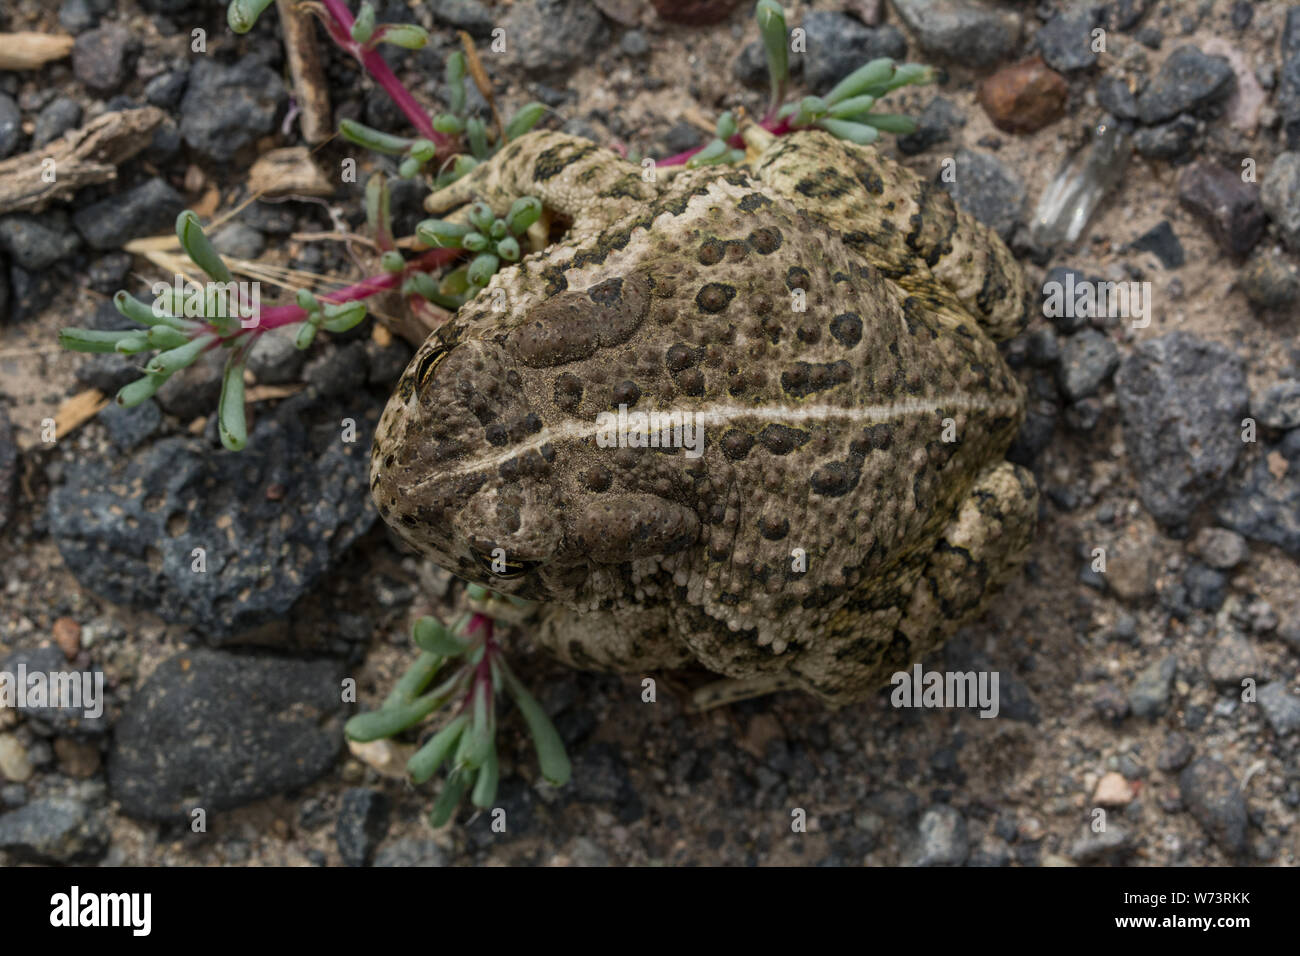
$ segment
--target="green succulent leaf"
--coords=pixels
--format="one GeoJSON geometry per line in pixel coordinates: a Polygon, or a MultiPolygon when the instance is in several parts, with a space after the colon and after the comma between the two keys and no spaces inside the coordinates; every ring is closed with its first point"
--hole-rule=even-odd
{"type": "Polygon", "coordinates": [[[438,132],[450,136],[459,135],[464,129],[464,122],[458,117],[451,113],[442,113],[435,116],[432,121],[433,128],[438,132]]]}
{"type": "Polygon", "coordinates": [[[471,227],[466,224],[449,222],[445,220],[435,219],[426,219],[416,225],[416,234],[420,241],[432,247],[462,248],[464,237],[471,232],[471,227]]]}
{"type": "Polygon", "coordinates": [[[142,331],[127,331],[116,341],[115,351],[120,354],[134,354],[148,350],[150,346],[147,333],[142,331]]]}
{"type": "Polygon", "coordinates": [[[471,803],[478,808],[485,809],[492,806],[497,792],[499,776],[499,765],[497,753],[495,746],[491,746],[485,759],[478,773],[471,795],[471,803]]]}
{"type": "Polygon", "coordinates": [[[222,388],[218,406],[218,424],[221,440],[225,448],[232,451],[241,450],[247,444],[247,427],[244,404],[245,389],[243,380],[244,362],[244,348],[238,346],[228,358],[223,374],[222,388]]]}
{"type": "Polygon", "coordinates": [[[515,200],[505,218],[509,231],[516,236],[523,236],[539,219],[544,208],[539,198],[531,196],[526,196],[515,200]]]}
{"type": "Polygon", "coordinates": [[[125,408],[135,407],[153,396],[161,385],[165,382],[167,376],[153,375],[146,376],[125,385],[118,391],[115,397],[115,404],[125,408]]]}
{"type": "Polygon", "coordinates": [[[467,272],[467,277],[471,285],[481,287],[486,286],[499,267],[500,261],[499,257],[493,253],[482,252],[470,262],[467,272]]]}
{"type": "Polygon", "coordinates": [[[376,22],[376,14],[373,6],[368,2],[363,2],[357,14],[351,30],[351,38],[358,44],[367,44],[372,38],[376,22]]]}
{"type": "Polygon", "coordinates": [[[857,117],[859,121],[880,130],[898,135],[908,135],[915,132],[917,128],[917,121],[909,116],[894,114],[867,113],[857,117]]]}
{"type": "Polygon", "coordinates": [[[204,232],[197,215],[192,210],[184,210],[178,215],[175,228],[177,236],[188,257],[206,273],[214,281],[223,283],[233,281],[232,275],[204,232]]]}
{"type": "Polygon", "coordinates": [[[771,105],[775,106],[783,99],[789,75],[786,21],[783,8],[774,0],[758,0],[755,12],[766,56],[771,88],[771,105]]]}
{"type": "Polygon", "coordinates": [[[70,327],[59,330],[58,337],[60,347],[74,351],[93,353],[113,353],[117,351],[116,344],[122,337],[133,333],[128,330],[107,331],[70,327]]]}
{"type": "Polygon", "coordinates": [[[366,307],[364,301],[357,300],[344,303],[327,304],[322,311],[322,317],[321,326],[327,331],[337,334],[348,331],[360,323],[366,316],[366,307]]]}
{"type": "Polygon", "coordinates": [[[150,346],[157,349],[174,349],[183,346],[192,339],[180,331],[169,326],[160,324],[151,328],[146,335],[150,346]]]}
{"type": "Polygon", "coordinates": [[[378,41],[410,50],[420,50],[427,44],[429,37],[427,30],[415,24],[387,24],[380,28],[378,41]]]}
{"type": "Polygon", "coordinates": [[[462,237],[461,244],[464,249],[474,252],[480,252],[486,249],[489,243],[488,237],[479,232],[469,232],[462,237]]]}
{"type": "Polygon", "coordinates": [[[826,114],[833,118],[851,119],[867,111],[877,102],[877,98],[869,95],[863,95],[846,99],[832,104],[826,114]]]}
{"type": "Polygon", "coordinates": [[[858,96],[885,86],[894,78],[896,69],[893,58],[883,57],[869,61],[840,80],[825,97],[826,101],[833,104],[849,98],[858,96]]]}
{"type": "Polygon", "coordinates": [[[488,154],[486,125],[483,120],[477,117],[470,117],[466,122],[466,137],[472,156],[477,159],[481,160],[486,158],[488,154]]]}
{"type": "Polygon", "coordinates": [[[540,769],[545,779],[556,787],[561,786],[569,780],[572,768],[558,733],[541,707],[508,667],[503,664],[501,669],[504,682],[526,722],[538,756],[540,769]]]}
{"type": "Polygon", "coordinates": [[[382,255],[380,259],[380,266],[383,271],[390,273],[399,273],[403,271],[405,267],[405,259],[400,252],[393,250],[389,250],[382,255]]]}
{"type": "Polygon", "coordinates": [[[878,130],[874,127],[850,121],[827,118],[823,118],[816,124],[839,138],[844,139],[859,145],[867,145],[876,141],[879,135],[878,130]]]}
{"type": "Polygon", "coordinates": [[[526,104],[513,114],[506,124],[504,131],[504,137],[506,141],[512,140],[531,130],[543,117],[546,109],[545,105],[539,102],[534,101],[526,104]]]}
{"type": "Polygon", "coordinates": [[[517,239],[512,236],[508,236],[496,242],[496,252],[499,257],[509,262],[515,262],[519,260],[521,254],[521,250],[517,239]]]}
{"type": "Polygon", "coordinates": [[[273,0],[234,0],[228,5],[227,12],[228,24],[236,34],[245,34],[251,30],[259,17],[273,0]]]}
{"type": "Polygon", "coordinates": [[[305,351],[311,346],[320,325],[314,323],[305,321],[298,324],[298,330],[295,337],[295,347],[300,350],[305,351]]]}
{"type": "Polygon", "coordinates": [[[340,131],[346,139],[365,148],[389,155],[402,155],[412,146],[413,140],[381,132],[350,119],[345,119],[340,122],[340,131]]]}
{"type": "Polygon", "coordinates": [[[417,619],[413,628],[413,642],[424,651],[437,654],[445,658],[460,656],[467,650],[468,645],[455,636],[440,622],[435,617],[428,616],[417,619]]]}
{"type": "Polygon", "coordinates": [[[159,353],[146,366],[147,372],[169,376],[179,370],[192,364],[204,350],[217,341],[217,336],[209,334],[196,337],[177,347],[159,353]]]}
{"type": "Polygon", "coordinates": [[[407,764],[407,771],[414,783],[421,784],[429,780],[458,744],[470,720],[469,714],[460,714],[436,733],[411,757],[407,764]]]}
{"type": "Polygon", "coordinates": [[[443,788],[430,813],[430,823],[435,828],[441,827],[451,820],[467,786],[466,775],[459,773],[453,773],[446,781],[443,788]]]}

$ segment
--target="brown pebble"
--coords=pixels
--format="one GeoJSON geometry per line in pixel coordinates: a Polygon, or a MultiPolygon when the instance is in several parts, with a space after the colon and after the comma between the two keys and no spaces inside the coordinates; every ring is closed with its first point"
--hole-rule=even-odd
{"type": "Polygon", "coordinates": [[[81,644],[81,626],[77,621],[69,617],[60,617],[53,622],[52,629],[53,640],[62,651],[67,659],[71,660],[76,657],[80,650],[81,644]]]}
{"type": "Polygon", "coordinates": [[[1062,76],[1046,66],[1040,56],[998,70],[980,85],[977,99],[996,127],[1008,133],[1027,133],[1039,130],[1057,119],[1063,114],[1068,92],[1068,84],[1062,76]]]}

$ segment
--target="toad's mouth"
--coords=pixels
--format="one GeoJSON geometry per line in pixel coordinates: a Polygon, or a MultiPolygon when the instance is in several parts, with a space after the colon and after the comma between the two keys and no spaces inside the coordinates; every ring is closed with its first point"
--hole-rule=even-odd
{"type": "MultiPolygon", "coordinates": [[[[993,416],[1017,416],[1021,407],[1019,399],[1012,397],[992,399],[965,393],[954,393],[930,398],[907,399],[883,404],[850,407],[826,404],[789,406],[785,405],[751,405],[724,403],[660,410],[659,415],[686,417],[693,420],[697,428],[721,430],[738,421],[753,420],[791,426],[843,421],[866,425],[886,423],[913,416],[977,412],[993,416]]],[[[518,443],[469,458],[457,464],[449,464],[417,483],[416,487],[485,470],[495,470],[505,463],[548,445],[555,448],[560,442],[593,441],[607,426],[596,418],[589,421],[571,420],[552,426],[543,426],[541,430],[518,443]]]]}

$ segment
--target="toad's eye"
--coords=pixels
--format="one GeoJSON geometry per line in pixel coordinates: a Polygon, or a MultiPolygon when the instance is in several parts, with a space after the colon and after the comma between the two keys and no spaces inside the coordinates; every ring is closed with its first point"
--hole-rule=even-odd
{"type": "Polygon", "coordinates": [[[505,557],[503,549],[497,549],[496,556],[475,551],[472,552],[477,563],[486,571],[498,578],[505,580],[512,580],[521,577],[538,566],[540,562],[511,560],[505,557]]]}
{"type": "Polygon", "coordinates": [[[421,389],[425,388],[429,380],[439,364],[446,356],[449,350],[445,345],[439,345],[421,358],[416,368],[416,378],[417,386],[421,389]]]}

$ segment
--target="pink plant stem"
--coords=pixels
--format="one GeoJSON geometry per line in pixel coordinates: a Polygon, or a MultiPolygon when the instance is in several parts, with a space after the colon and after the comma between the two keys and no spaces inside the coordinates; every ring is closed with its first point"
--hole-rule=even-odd
{"type": "MultiPolygon", "coordinates": [[[[428,271],[454,259],[460,254],[460,250],[441,248],[429,250],[408,263],[406,270],[399,273],[385,273],[369,277],[358,283],[319,297],[321,301],[334,304],[359,300],[390,289],[400,284],[410,271],[428,271]]],[[[263,331],[301,321],[307,313],[295,303],[263,309],[257,330],[263,331]]]]}
{"type": "MultiPolygon", "coordinates": [[[[762,128],[776,136],[785,135],[791,131],[788,118],[779,120],[768,118],[757,124],[762,128]]],[[[689,159],[702,150],[705,146],[699,146],[667,158],[660,160],[656,163],[657,167],[684,165],[689,159]]],[[[743,138],[740,134],[736,134],[728,141],[729,145],[735,148],[742,148],[744,144],[743,138]]]]}
{"type": "Polygon", "coordinates": [[[374,49],[366,49],[350,40],[350,33],[355,20],[344,0],[322,0],[323,5],[342,30],[342,34],[334,33],[336,41],[359,59],[365,68],[408,118],[421,136],[434,142],[440,149],[450,145],[450,140],[433,128],[431,119],[423,108],[395,75],[380,54],[374,49]]]}

